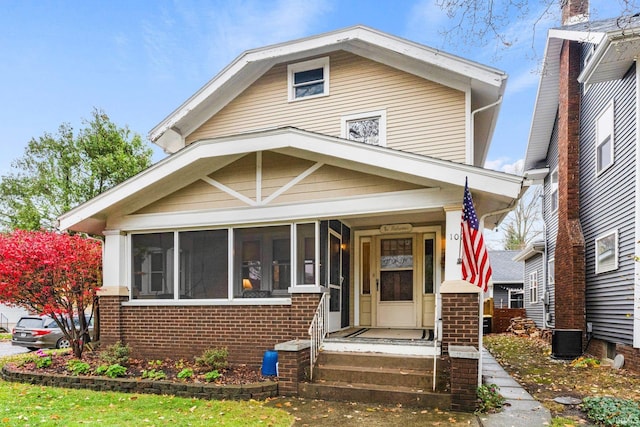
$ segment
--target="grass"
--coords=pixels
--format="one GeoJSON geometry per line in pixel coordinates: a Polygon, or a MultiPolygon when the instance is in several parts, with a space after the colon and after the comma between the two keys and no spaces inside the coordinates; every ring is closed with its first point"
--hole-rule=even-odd
{"type": "MultiPolygon", "coordinates": [[[[227,426],[251,426],[255,425],[282,426],[290,426],[295,418],[283,410],[264,406],[262,402],[254,401],[214,401],[168,396],[132,394],[58,388],[6,382],[0,380],[0,425],[22,425],[73,426],[99,423],[104,425],[115,426],[147,425],[152,426],[172,425],[189,426],[200,426],[216,424],[223,424],[227,426]]],[[[0,359],[0,367],[9,361],[18,361],[26,356],[18,355],[0,359]]]]}
{"type": "Polygon", "coordinates": [[[11,340],[12,336],[12,334],[10,333],[0,333],[0,341],[6,341],[11,340]]]}
{"type": "Polygon", "coordinates": [[[579,398],[607,396],[620,396],[640,402],[640,375],[626,370],[617,370],[607,366],[588,363],[583,363],[572,366],[571,361],[558,361],[550,358],[551,350],[550,346],[541,340],[505,334],[485,336],[483,340],[485,346],[499,363],[537,400],[550,410],[555,419],[553,425],[563,426],[582,425],[586,419],[586,415],[575,406],[567,406],[554,402],[554,397],[569,396],[579,398]]]}

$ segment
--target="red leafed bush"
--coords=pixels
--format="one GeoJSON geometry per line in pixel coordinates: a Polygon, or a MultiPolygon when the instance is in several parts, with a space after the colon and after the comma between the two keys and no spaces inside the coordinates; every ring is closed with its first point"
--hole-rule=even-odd
{"type": "Polygon", "coordinates": [[[16,230],[10,233],[0,235],[0,301],[24,308],[30,311],[51,316],[62,330],[71,343],[75,356],[81,357],[83,346],[83,337],[88,336],[87,319],[82,315],[94,302],[97,290],[101,285],[102,248],[100,241],[82,236],[48,231],[32,231],[16,230]],[[70,321],[75,315],[80,319],[77,325],[70,321]]]}

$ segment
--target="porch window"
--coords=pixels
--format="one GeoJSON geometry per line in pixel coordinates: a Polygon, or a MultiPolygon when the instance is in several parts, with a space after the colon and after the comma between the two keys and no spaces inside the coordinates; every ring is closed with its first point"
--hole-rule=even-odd
{"type": "Polygon", "coordinates": [[[314,285],[316,282],[316,250],[315,223],[310,223],[306,224],[297,224],[296,227],[297,242],[296,246],[297,268],[297,284],[308,285],[314,285]]]}
{"type": "Polygon", "coordinates": [[[291,226],[264,227],[237,229],[234,234],[234,246],[237,266],[234,280],[236,297],[268,297],[272,295],[280,295],[287,294],[287,290],[291,285],[291,226]]]}
{"type": "Polygon", "coordinates": [[[180,252],[180,298],[195,299],[228,298],[228,230],[216,230],[179,232],[180,252]]]}
{"type": "Polygon", "coordinates": [[[142,298],[165,299],[174,297],[173,272],[174,234],[170,232],[166,233],[140,234],[132,236],[132,295],[133,299],[142,298]]]}

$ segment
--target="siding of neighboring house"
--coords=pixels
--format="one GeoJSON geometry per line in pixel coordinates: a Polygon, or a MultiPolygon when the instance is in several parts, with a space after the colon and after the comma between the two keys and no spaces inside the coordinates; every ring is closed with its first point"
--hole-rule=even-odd
{"type": "MultiPolygon", "coordinates": [[[[555,259],[555,250],[558,231],[558,211],[551,212],[551,183],[550,185],[551,174],[558,166],[558,122],[556,118],[550,142],[547,158],[549,169],[549,174],[545,181],[544,202],[545,204],[544,211],[546,227],[547,256],[547,260],[555,259]]],[[[555,309],[556,305],[555,294],[555,286],[547,283],[547,279],[545,277],[546,289],[548,293],[549,304],[548,311],[550,314],[549,326],[553,327],[555,323],[555,309]]],[[[558,279],[554,280],[557,284],[558,279]]],[[[542,263],[542,259],[538,262],[542,263]]],[[[559,302],[561,306],[562,301],[559,302]]]]}
{"type": "Polygon", "coordinates": [[[592,322],[594,337],[612,342],[633,344],[633,296],[635,233],[634,192],[635,170],[635,66],[632,66],[623,79],[600,83],[592,86],[583,96],[581,116],[580,190],[581,220],[585,241],[587,322],[592,322]],[[609,103],[614,100],[614,164],[597,177],[595,163],[596,117],[609,103]],[[617,270],[595,274],[595,239],[603,234],[614,230],[618,231],[618,266],[617,270]]]}
{"type": "Polygon", "coordinates": [[[341,117],[347,115],[386,110],[386,147],[458,162],[465,162],[465,122],[466,101],[465,93],[344,51],[330,53],[330,96],[288,102],[287,73],[287,64],[280,64],[273,67],[195,131],[187,137],[187,143],[203,139],[280,126],[289,126],[333,136],[341,137],[341,117]]]}
{"type": "MultiPolygon", "coordinates": [[[[274,203],[290,203],[308,200],[311,196],[315,199],[343,197],[355,195],[370,194],[417,189],[422,187],[408,183],[332,166],[324,165],[292,187],[274,199],[274,203]]],[[[202,180],[199,180],[137,211],[138,214],[159,213],[207,209],[215,209],[246,206],[246,203],[230,194],[202,180]]],[[[261,167],[262,180],[261,185],[263,200],[316,163],[275,153],[263,152],[261,167]]],[[[250,154],[207,176],[254,201],[256,196],[256,154],[250,154]]]]}
{"type": "Polygon", "coordinates": [[[537,327],[542,328],[544,327],[543,316],[542,291],[542,279],[543,270],[542,266],[543,258],[541,254],[536,254],[527,260],[525,264],[524,281],[524,298],[527,317],[535,321],[537,327]],[[535,271],[537,271],[538,279],[538,302],[532,304],[530,298],[530,274],[535,271]]]}

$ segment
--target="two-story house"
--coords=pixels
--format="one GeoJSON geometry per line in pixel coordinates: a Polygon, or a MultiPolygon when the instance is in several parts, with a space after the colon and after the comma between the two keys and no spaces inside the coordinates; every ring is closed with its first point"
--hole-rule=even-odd
{"type": "Polygon", "coordinates": [[[640,222],[637,217],[640,210],[640,131],[640,74],[636,61],[640,51],[640,17],[636,15],[592,22],[588,20],[588,1],[568,1],[563,13],[563,26],[549,31],[546,48],[544,67],[539,86],[525,161],[525,176],[544,185],[544,205],[545,239],[530,245],[519,256],[526,260],[525,277],[525,303],[528,313],[540,327],[578,331],[577,354],[584,349],[599,357],[611,359],[622,354],[628,367],[640,369],[640,264],[635,260],[640,253],[640,222]]]}
{"type": "MultiPolygon", "coordinates": [[[[60,228],[105,236],[104,285],[100,293],[102,342],[124,341],[141,355],[191,357],[209,347],[227,346],[231,362],[259,365],[264,351],[289,340],[309,341],[310,324],[319,319],[323,333],[350,329],[412,330],[432,344],[422,349],[423,354],[440,355],[437,322],[442,316],[441,290],[449,281],[454,288],[460,284],[460,223],[465,177],[469,182],[479,219],[493,225],[503,218],[522,192],[522,178],[482,168],[498,115],[507,77],[504,72],[363,26],[359,26],[244,52],[153,129],[149,138],[170,154],[165,160],[60,217],[60,228]]],[[[461,327],[445,321],[444,331],[461,327]]]]}

